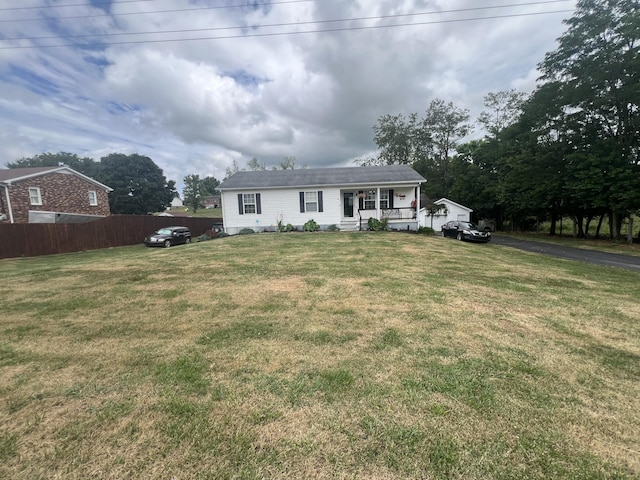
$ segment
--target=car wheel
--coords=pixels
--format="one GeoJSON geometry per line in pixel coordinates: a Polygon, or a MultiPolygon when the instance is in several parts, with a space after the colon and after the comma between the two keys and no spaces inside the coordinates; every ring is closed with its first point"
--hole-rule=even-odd
{"type": "Polygon", "coordinates": [[[462,233],[458,233],[456,238],[458,239],[456,240],[462,241],[463,239],[462,233]]]}
{"type": "Polygon", "coordinates": [[[169,248],[171,245],[171,244],[170,240],[165,240],[163,244],[165,248],[169,248]]]}
{"type": "Polygon", "coordinates": [[[189,244],[191,241],[191,239],[190,238],[186,238],[185,240],[185,244],[189,244]]]}

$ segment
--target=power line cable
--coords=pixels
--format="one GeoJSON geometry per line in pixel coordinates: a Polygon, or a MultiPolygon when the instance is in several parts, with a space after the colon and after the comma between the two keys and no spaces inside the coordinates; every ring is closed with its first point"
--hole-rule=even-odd
{"type": "Polygon", "coordinates": [[[59,5],[61,4],[43,5],[37,6],[15,7],[0,8],[0,11],[30,10],[41,9],[59,8],[72,7],[82,7],[104,5],[108,5],[129,3],[133,3],[152,2],[158,0],[122,0],[118,1],[104,1],[98,2],[94,1],[89,6],[87,3],[77,4],[67,4],[59,5]]]}
{"type": "MultiPolygon", "coordinates": [[[[222,27],[214,27],[195,29],[162,30],[158,31],[105,33],[101,34],[65,35],[32,37],[17,37],[5,38],[5,40],[37,40],[56,39],[61,38],[65,39],[86,38],[139,35],[150,35],[174,33],[187,33],[207,31],[214,31],[235,30],[249,28],[264,28],[296,26],[315,24],[320,24],[387,19],[430,15],[476,11],[484,11],[492,9],[506,8],[537,5],[553,3],[559,3],[558,0],[542,0],[538,1],[498,6],[473,7],[468,8],[426,12],[417,12],[413,13],[363,17],[355,17],[343,19],[321,20],[255,25],[232,26],[222,27]]],[[[565,2],[571,0],[559,0],[565,2]]]]}
{"type": "Polygon", "coordinates": [[[97,48],[118,45],[146,44],[212,40],[217,40],[245,38],[269,37],[321,33],[326,33],[391,28],[418,26],[475,21],[521,17],[565,13],[572,13],[574,10],[554,10],[556,11],[536,12],[479,17],[411,23],[367,26],[355,27],[348,27],[286,32],[260,33],[241,35],[234,35],[211,37],[147,40],[114,42],[90,44],[85,45],[71,44],[45,45],[14,46],[0,47],[0,50],[48,48],[77,47],[97,48]]]}
{"type": "MultiPolygon", "coordinates": [[[[96,18],[122,16],[143,15],[148,14],[171,13],[175,13],[192,11],[213,10],[239,8],[246,8],[252,6],[248,4],[239,4],[237,5],[207,6],[190,8],[162,10],[155,10],[143,12],[130,12],[103,14],[67,16],[61,17],[54,17],[55,20],[78,19],[96,18]]],[[[316,1],[314,0],[282,0],[269,3],[268,6],[284,4],[306,3],[316,1]]],[[[31,18],[28,19],[0,20],[0,23],[13,22],[24,22],[41,21],[43,18],[31,18]]],[[[557,0],[560,1],[570,1],[568,0],[557,0]]]]}

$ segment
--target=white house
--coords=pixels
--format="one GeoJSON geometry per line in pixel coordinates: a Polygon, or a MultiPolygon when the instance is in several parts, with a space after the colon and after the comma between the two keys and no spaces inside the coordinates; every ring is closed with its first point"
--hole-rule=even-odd
{"type": "Polygon", "coordinates": [[[238,233],[242,228],[250,228],[256,231],[275,231],[279,223],[301,229],[306,222],[312,219],[323,229],[335,224],[342,230],[365,230],[369,218],[388,219],[389,228],[401,230],[418,230],[418,219],[416,213],[420,195],[420,185],[427,181],[407,165],[386,166],[255,171],[239,171],[223,182],[218,188],[222,194],[223,219],[225,231],[230,234],[238,233]]]}
{"type": "Polygon", "coordinates": [[[470,221],[473,210],[446,198],[442,198],[434,202],[433,204],[442,207],[431,216],[429,210],[433,211],[432,209],[428,209],[425,207],[421,208],[419,213],[420,225],[422,227],[431,227],[436,231],[440,231],[442,226],[449,221],[453,220],[470,221]]]}

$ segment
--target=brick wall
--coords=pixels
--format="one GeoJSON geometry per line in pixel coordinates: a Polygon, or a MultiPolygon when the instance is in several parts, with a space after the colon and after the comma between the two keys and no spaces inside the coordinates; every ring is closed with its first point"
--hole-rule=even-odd
{"type": "MultiPolygon", "coordinates": [[[[28,223],[29,210],[38,211],[70,213],[106,216],[110,214],[108,198],[108,193],[103,189],[92,183],[88,182],[74,174],[56,172],[27,179],[9,187],[11,206],[15,223],[28,223]],[[29,187],[40,187],[42,205],[30,205],[29,187]],[[96,191],[97,205],[91,206],[89,200],[89,191],[96,191]]],[[[8,211],[6,211],[7,217],[6,222],[10,221],[8,211]]],[[[4,188],[1,193],[5,195],[4,188]]]]}

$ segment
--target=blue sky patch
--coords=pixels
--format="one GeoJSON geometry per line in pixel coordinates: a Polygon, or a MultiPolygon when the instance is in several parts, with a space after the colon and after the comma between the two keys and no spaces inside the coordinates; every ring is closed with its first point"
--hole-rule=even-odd
{"type": "Polygon", "coordinates": [[[236,70],[234,71],[223,72],[222,76],[228,77],[233,79],[237,84],[247,88],[254,88],[260,85],[260,84],[267,83],[269,80],[251,75],[250,73],[244,70],[236,70]]]}
{"type": "Polygon", "coordinates": [[[107,13],[109,13],[111,9],[112,0],[90,0],[89,2],[91,6],[101,9],[107,13]]]}
{"type": "Polygon", "coordinates": [[[60,89],[58,85],[42,77],[35,74],[31,71],[27,69],[11,65],[8,70],[8,78],[11,83],[21,85],[33,92],[42,95],[47,95],[60,93],[60,89]]]}

